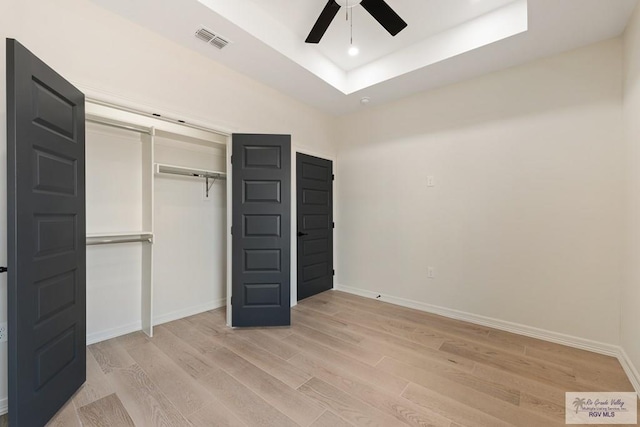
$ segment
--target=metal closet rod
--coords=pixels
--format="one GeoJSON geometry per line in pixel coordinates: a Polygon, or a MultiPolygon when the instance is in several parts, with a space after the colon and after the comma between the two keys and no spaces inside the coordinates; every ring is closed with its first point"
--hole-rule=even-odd
{"type": "Polygon", "coordinates": [[[213,185],[218,180],[226,180],[226,174],[221,172],[211,172],[203,171],[195,169],[191,169],[166,165],[157,164],[157,172],[163,174],[172,174],[181,176],[196,177],[206,178],[206,188],[205,197],[209,198],[209,193],[213,185]],[[208,182],[210,179],[214,180],[210,183],[208,182]]]}
{"type": "Polygon", "coordinates": [[[159,173],[164,174],[172,174],[184,176],[197,177],[201,177],[201,178],[226,180],[226,178],[223,174],[219,173],[206,173],[195,171],[183,170],[185,171],[173,170],[160,170],[159,173]]]}
{"type": "Polygon", "coordinates": [[[153,243],[152,237],[146,236],[147,237],[131,238],[130,237],[124,238],[119,238],[115,237],[103,238],[99,240],[91,240],[87,239],[86,244],[88,246],[109,244],[128,243],[142,242],[153,243]]]}

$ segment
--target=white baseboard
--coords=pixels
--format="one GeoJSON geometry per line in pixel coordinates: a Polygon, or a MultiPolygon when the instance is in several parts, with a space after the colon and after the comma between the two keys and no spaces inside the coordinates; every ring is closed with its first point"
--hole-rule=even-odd
{"type": "Polygon", "coordinates": [[[154,325],[158,325],[169,322],[215,309],[226,306],[226,298],[222,298],[217,300],[212,301],[196,306],[188,307],[188,308],[175,311],[158,316],[154,318],[154,325]]]}
{"type": "MultiPolygon", "coordinates": [[[[226,298],[216,300],[203,304],[172,312],[159,316],[154,319],[154,325],[158,325],[218,308],[226,305],[226,298]]],[[[141,322],[135,322],[130,324],[115,328],[90,334],[87,335],[87,345],[93,344],[110,339],[114,338],[141,330],[142,328],[141,322]]]]}
{"type": "Polygon", "coordinates": [[[619,347],[613,344],[603,343],[537,328],[525,325],[461,311],[383,294],[348,286],[338,285],[335,289],[346,292],[422,311],[497,329],[518,334],[590,351],[611,356],[619,356],[619,347]]]}
{"type": "Polygon", "coordinates": [[[335,285],[333,289],[345,292],[402,306],[450,318],[501,330],[560,344],[609,356],[617,357],[639,396],[640,396],[640,375],[622,347],[612,344],[600,342],[542,329],[525,325],[461,311],[402,298],[353,287],[341,285],[335,285]]]}
{"type": "Polygon", "coordinates": [[[618,358],[626,374],[637,393],[640,397],[640,374],[635,366],[624,349],[620,346],[618,358]]]}
{"type": "MultiPolygon", "coordinates": [[[[214,301],[165,314],[155,318],[154,324],[157,325],[204,312],[225,306],[226,304],[226,298],[222,298],[214,301]]],[[[87,335],[87,345],[93,344],[113,338],[142,330],[141,322],[137,322],[119,327],[93,333],[87,335]]],[[[0,398],[0,415],[8,413],[8,398],[0,398]]]]}
{"type": "Polygon", "coordinates": [[[87,345],[93,344],[113,338],[124,335],[141,330],[142,326],[140,321],[132,323],[123,326],[93,333],[87,335],[86,339],[87,341],[87,345]]]}

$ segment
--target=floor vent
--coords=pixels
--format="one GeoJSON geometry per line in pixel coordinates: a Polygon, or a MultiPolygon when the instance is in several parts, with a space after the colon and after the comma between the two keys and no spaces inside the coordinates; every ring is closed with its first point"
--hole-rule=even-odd
{"type": "Polygon", "coordinates": [[[199,28],[195,33],[195,37],[217,48],[218,49],[222,49],[228,45],[230,41],[215,33],[205,28],[199,28]]]}

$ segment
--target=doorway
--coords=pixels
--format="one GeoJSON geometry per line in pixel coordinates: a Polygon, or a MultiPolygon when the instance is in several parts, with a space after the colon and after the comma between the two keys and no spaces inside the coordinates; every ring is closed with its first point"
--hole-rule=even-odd
{"type": "Polygon", "coordinates": [[[297,188],[296,193],[297,219],[297,300],[301,300],[333,288],[333,232],[334,228],[333,215],[333,165],[332,161],[301,153],[296,153],[296,180],[297,188]]]}

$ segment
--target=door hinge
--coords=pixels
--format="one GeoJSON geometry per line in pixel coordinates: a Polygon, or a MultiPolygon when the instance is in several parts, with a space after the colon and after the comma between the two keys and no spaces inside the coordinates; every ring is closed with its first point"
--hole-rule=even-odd
{"type": "Polygon", "coordinates": [[[332,175],[332,181],[336,180],[335,179],[335,175],[333,173],[332,175]]]}
{"type": "Polygon", "coordinates": [[[332,270],[332,276],[335,276],[335,270],[332,270]]]}
{"type": "Polygon", "coordinates": [[[230,234],[233,235],[233,226],[231,226],[230,229],[230,234]]]}
{"type": "Polygon", "coordinates": [[[230,162],[233,166],[233,155],[231,155],[230,158],[230,162]]]}
{"type": "Polygon", "coordinates": [[[336,229],[335,228],[335,222],[332,222],[332,228],[336,229]]]}
{"type": "Polygon", "coordinates": [[[7,267],[0,267],[0,273],[3,273],[8,271],[7,267]]]}

